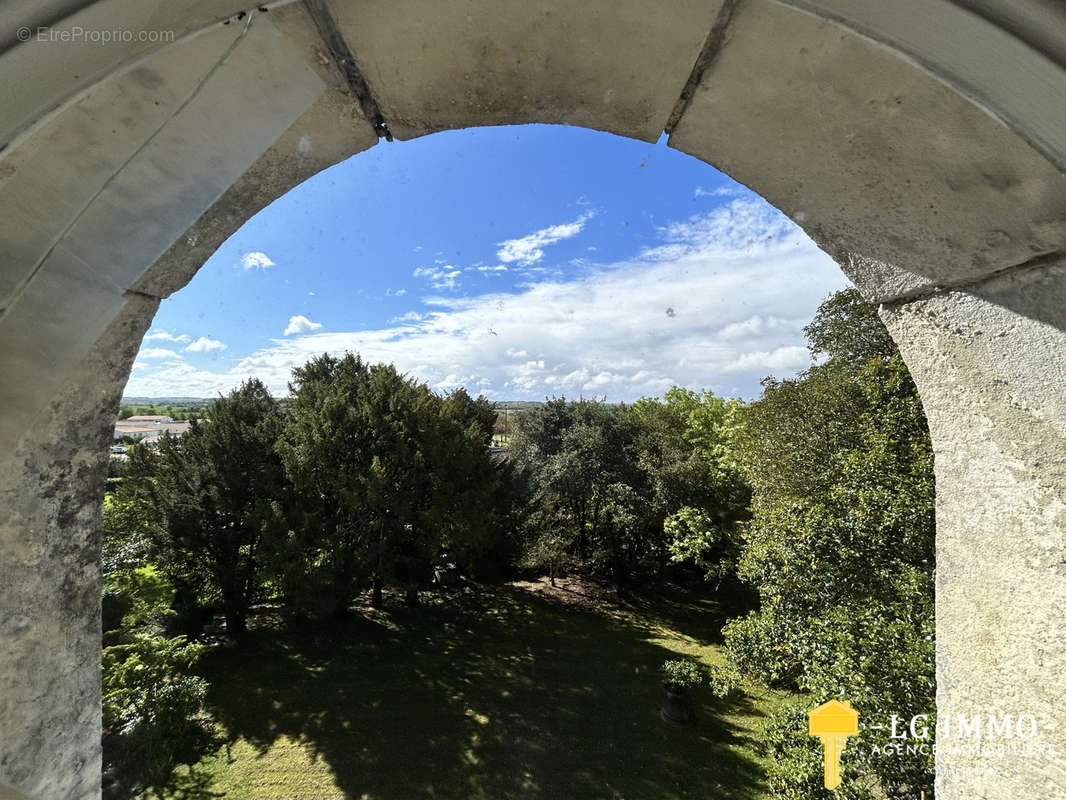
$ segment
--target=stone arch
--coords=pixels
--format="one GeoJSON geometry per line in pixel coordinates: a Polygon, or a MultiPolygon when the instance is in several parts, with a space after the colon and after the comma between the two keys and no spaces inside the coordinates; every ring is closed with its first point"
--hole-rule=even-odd
{"type": "MultiPolygon", "coordinates": [[[[90,797],[99,790],[99,624],[98,511],[110,425],[136,349],[161,299],[184,285],[217,246],[254,212],[314,173],[388,137],[411,138],[451,127],[529,122],[574,123],[652,142],[666,129],[671,145],[720,168],[767,198],[803,226],[880,309],[919,384],[935,441],[938,500],[938,702],[941,713],[1032,713],[1051,723],[1066,673],[1066,553],[1066,176],[1066,12],[1047,0],[904,0],[890,5],[872,0],[677,0],[667,8],[647,0],[510,2],[491,0],[309,0],[240,8],[232,0],[55,0],[35,7],[19,1],[0,11],[0,235],[5,257],[0,275],[0,444],[0,554],[0,624],[6,647],[0,666],[0,783],[32,797],[90,797]]],[[[940,751],[937,788],[942,798],[1066,795],[1066,776],[1053,761],[1001,762],[997,773],[981,769],[979,757],[940,751]]],[[[1066,727],[1046,739],[1066,751],[1066,727]]]]}

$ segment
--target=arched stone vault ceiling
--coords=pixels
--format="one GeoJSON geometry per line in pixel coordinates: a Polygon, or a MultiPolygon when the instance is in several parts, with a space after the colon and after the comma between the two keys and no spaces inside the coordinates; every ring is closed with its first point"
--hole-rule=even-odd
{"type": "MultiPolygon", "coordinates": [[[[1032,678],[1053,666],[1066,673],[1066,639],[1061,620],[1061,531],[1066,528],[1065,269],[1066,231],[1066,10],[1048,0],[792,0],[542,0],[307,0],[243,8],[231,0],[15,0],[0,9],[0,366],[0,498],[11,513],[0,525],[0,603],[12,646],[0,665],[0,717],[13,735],[0,744],[0,780],[34,796],[91,796],[98,762],[98,576],[95,523],[110,422],[139,341],[161,299],[184,285],[219,244],[255,212],[310,175],[390,136],[405,140],[446,128],[531,122],[583,125],[651,142],[668,129],[669,143],[744,182],[795,219],[881,309],[922,389],[937,448],[939,603],[941,707],[987,704],[1004,694],[1043,709],[1064,686],[1032,678]],[[40,24],[54,31],[173,31],[173,42],[70,43],[36,40],[40,24]],[[997,599],[1034,595],[1029,622],[1003,621],[989,640],[984,625],[998,613],[972,589],[982,580],[1000,589],[997,599]],[[1000,542],[996,565],[973,549],[982,536],[1000,542]],[[1004,666],[996,649],[1041,641],[1004,666]],[[975,492],[991,498],[966,520],[975,492]],[[1023,577],[1012,590],[1006,575],[1019,569],[1023,577]]],[[[1037,769],[1030,779],[1019,773],[943,785],[943,797],[1004,797],[1024,786],[1052,787],[1066,798],[1066,773],[1037,769]]]]}
{"type": "MultiPolygon", "coordinates": [[[[645,0],[604,4],[561,1],[504,5],[488,0],[441,4],[433,0],[293,3],[238,10],[230,0],[55,2],[45,17],[60,19],[54,29],[174,31],[173,44],[16,43],[0,55],[0,71],[20,78],[0,83],[0,233],[10,260],[0,279],[0,329],[27,331],[26,318],[43,319],[34,300],[67,279],[81,282],[78,316],[47,300],[54,324],[38,325],[1,398],[15,412],[0,422],[0,438],[16,437],[125,301],[127,289],[162,297],[185,282],[216,245],[254,211],[314,172],[375,143],[376,134],[323,32],[323,24],[342,41],[393,135],[407,139],[452,126],[539,121],[583,125],[651,141],[670,125],[671,145],[711,163],[753,188],[798,221],[872,299],[891,299],[979,279],[1061,249],[1066,238],[1066,186],[1058,167],[1066,162],[1066,104],[1046,101],[1066,94],[1063,70],[1048,57],[980,16],[943,0],[910,0],[895,14],[877,1],[801,0],[803,10],[768,0],[677,0],[667,13],[651,13],[645,0]],[[51,364],[50,381],[26,380],[43,360],[51,364]],[[1021,137],[1003,123],[1022,118],[1021,137]]],[[[0,11],[4,31],[38,24],[28,3],[0,11]]]]}

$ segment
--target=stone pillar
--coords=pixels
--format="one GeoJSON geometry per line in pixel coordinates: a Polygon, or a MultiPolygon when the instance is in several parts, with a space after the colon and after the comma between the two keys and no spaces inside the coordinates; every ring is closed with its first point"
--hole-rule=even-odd
{"type": "MultiPolygon", "coordinates": [[[[1066,799],[1066,261],[1045,260],[972,286],[882,306],[881,315],[899,344],[922,396],[934,444],[937,503],[937,566],[936,605],[938,708],[937,800],[1066,799]],[[1056,756],[970,753],[974,737],[959,738],[958,715],[981,715],[985,744],[1053,746],[1056,756]],[[990,737],[988,715],[1036,718],[1036,734],[1030,739],[990,737]]],[[[1024,721],[1022,733],[1029,735],[1030,722],[1024,721]]]]}
{"type": "Polygon", "coordinates": [[[13,453],[0,458],[0,632],[3,650],[0,672],[0,798],[23,796],[35,800],[80,800],[99,797],[101,766],[100,719],[100,515],[107,471],[108,449],[122,391],[142,337],[158,306],[158,299],[133,294],[65,387],[25,431],[13,453]]]}

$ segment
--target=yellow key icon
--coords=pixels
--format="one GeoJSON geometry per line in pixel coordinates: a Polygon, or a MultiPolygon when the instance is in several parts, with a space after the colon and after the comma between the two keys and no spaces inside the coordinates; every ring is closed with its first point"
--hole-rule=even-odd
{"type": "Polygon", "coordinates": [[[809,735],[818,737],[823,743],[825,772],[825,788],[832,790],[840,786],[839,767],[840,757],[847,743],[847,737],[858,735],[858,712],[852,708],[849,701],[830,700],[809,712],[809,735]]]}

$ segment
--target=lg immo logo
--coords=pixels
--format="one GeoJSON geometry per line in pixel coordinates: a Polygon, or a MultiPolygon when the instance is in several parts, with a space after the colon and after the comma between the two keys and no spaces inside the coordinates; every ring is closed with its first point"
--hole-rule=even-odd
{"type": "MultiPolygon", "coordinates": [[[[871,757],[936,755],[938,747],[957,756],[976,756],[984,758],[1019,757],[1057,758],[1059,754],[1053,744],[1042,740],[1041,733],[1055,730],[1057,726],[1053,720],[1042,720],[1033,714],[944,714],[931,726],[928,714],[919,714],[908,717],[892,714],[883,722],[866,723],[869,729],[886,733],[870,750],[871,757]]],[[[840,784],[839,767],[840,757],[848,743],[848,738],[859,736],[859,712],[846,700],[831,700],[808,712],[809,734],[820,739],[823,747],[826,789],[836,789],[840,784]]]]}
{"type": "Polygon", "coordinates": [[[827,789],[834,790],[840,785],[839,768],[840,757],[847,744],[847,738],[858,735],[858,712],[853,709],[849,701],[830,700],[809,712],[809,735],[818,737],[822,742],[824,754],[824,784],[827,789]]]}

